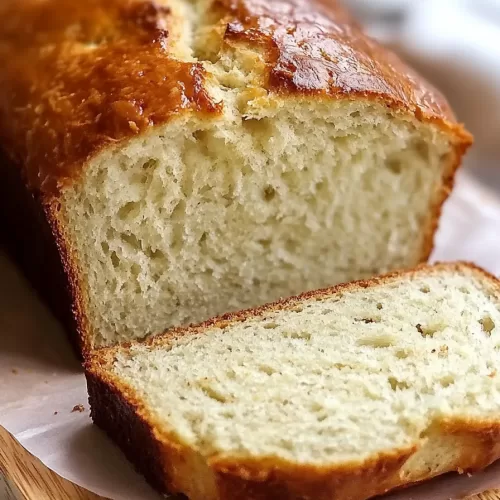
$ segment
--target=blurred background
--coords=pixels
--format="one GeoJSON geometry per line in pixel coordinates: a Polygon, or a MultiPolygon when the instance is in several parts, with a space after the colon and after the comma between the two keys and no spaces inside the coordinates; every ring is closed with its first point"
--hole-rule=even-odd
{"type": "Polygon", "coordinates": [[[362,23],[368,33],[394,49],[446,94],[458,116],[475,136],[476,144],[467,159],[466,168],[483,183],[500,193],[500,0],[344,0],[362,23]]]}

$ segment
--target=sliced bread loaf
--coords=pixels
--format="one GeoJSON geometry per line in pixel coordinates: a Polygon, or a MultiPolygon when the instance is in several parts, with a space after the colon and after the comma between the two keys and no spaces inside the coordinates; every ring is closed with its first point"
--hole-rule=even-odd
{"type": "Polygon", "coordinates": [[[257,309],[214,319],[199,326],[175,330],[150,341],[97,351],[85,365],[93,421],[110,435],[143,474],[161,492],[182,492],[192,500],[263,500],[288,499],[361,500],[450,471],[476,471],[500,457],[500,301],[500,282],[473,266],[460,264],[437,266],[314,292],[257,309]]]}
{"type": "Polygon", "coordinates": [[[451,188],[454,174],[472,138],[457,122],[443,97],[395,56],[366,37],[337,1],[309,0],[44,0],[1,0],[0,9],[0,91],[0,197],[1,231],[5,229],[9,246],[46,299],[69,326],[83,351],[157,333],[168,327],[202,321],[216,315],[261,304],[308,290],[416,265],[428,259],[440,209],[451,188]]]}

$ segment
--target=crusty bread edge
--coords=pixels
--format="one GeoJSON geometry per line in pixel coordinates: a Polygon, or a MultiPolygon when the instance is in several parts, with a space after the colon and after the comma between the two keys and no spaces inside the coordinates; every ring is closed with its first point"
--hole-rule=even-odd
{"type": "Polygon", "coordinates": [[[79,281],[79,276],[76,260],[72,255],[58,215],[59,205],[57,198],[47,196],[39,192],[30,192],[26,185],[23,170],[16,164],[0,148],[0,215],[2,219],[0,226],[1,240],[5,249],[14,262],[19,266],[37,292],[68,333],[76,354],[81,357],[83,352],[88,352],[89,348],[85,327],[84,302],[79,281]]]}
{"type": "Polygon", "coordinates": [[[72,327],[67,332],[72,342],[77,348],[77,356],[84,361],[92,350],[91,329],[88,314],[89,306],[88,308],[89,301],[85,291],[87,288],[85,284],[85,278],[78,262],[77,254],[72,245],[69,237],[67,237],[59,212],[60,203],[55,199],[51,197],[44,207],[48,222],[52,230],[55,242],[59,252],[60,262],[66,277],[65,297],[69,299],[69,307],[74,321],[72,327]]]}
{"type": "Polygon", "coordinates": [[[231,500],[312,498],[334,500],[361,500],[429,479],[445,472],[473,472],[483,469],[500,458],[500,420],[450,419],[436,422],[419,441],[405,449],[394,450],[390,453],[374,456],[364,461],[324,467],[293,464],[274,457],[256,460],[216,456],[205,459],[171,433],[160,431],[161,426],[147,410],[134,390],[105,369],[112,363],[116,352],[135,344],[159,346],[170,342],[173,337],[201,333],[212,328],[222,328],[251,317],[264,315],[275,310],[293,307],[305,300],[325,297],[339,292],[372,287],[402,278],[411,278],[419,274],[435,274],[441,271],[470,272],[480,279],[492,297],[500,302],[500,281],[470,263],[423,265],[414,270],[394,273],[378,278],[351,283],[307,293],[258,308],[215,318],[197,326],[175,329],[157,338],[94,351],[85,364],[91,414],[94,422],[110,436],[149,483],[161,493],[183,492],[194,500],[231,500]],[[410,459],[425,459],[426,445],[437,439],[452,439],[455,454],[437,470],[422,473],[403,466],[410,459]]]}
{"type": "Polygon", "coordinates": [[[472,144],[472,139],[461,135],[462,140],[454,145],[441,179],[441,184],[434,198],[431,202],[430,211],[430,216],[428,224],[424,231],[424,235],[422,251],[420,262],[423,263],[428,261],[434,249],[435,240],[435,236],[439,226],[444,205],[453,191],[455,183],[456,174],[462,163],[463,158],[472,144]]]}

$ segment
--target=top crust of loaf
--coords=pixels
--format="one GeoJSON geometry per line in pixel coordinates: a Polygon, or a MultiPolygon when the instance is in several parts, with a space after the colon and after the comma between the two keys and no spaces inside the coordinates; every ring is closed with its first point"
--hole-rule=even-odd
{"type": "Polygon", "coordinates": [[[214,119],[224,111],[224,104],[210,89],[220,87],[210,70],[210,64],[219,60],[222,54],[229,54],[237,65],[244,49],[258,51],[262,58],[251,87],[253,96],[299,96],[313,98],[356,98],[377,99],[420,120],[432,121],[449,133],[460,157],[471,141],[469,134],[456,122],[446,100],[430,85],[414,73],[393,54],[367,38],[335,0],[210,0],[195,2],[184,0],[90,0],[83,2],[69,2],[65,0],[4,0],[0,8],[0,66],[0,142],[12,160],[23,168],[28,184],[32,189],[54,194],[63,185],[75,179],[89,159],[103,149],[187,113],[194,113],[205,119],[214,119]],[[194,21],[189,13],[194,7],[203,7],[194,21]],[[193,41],[199,34],[203,40],[197,48],[193,41]]]}

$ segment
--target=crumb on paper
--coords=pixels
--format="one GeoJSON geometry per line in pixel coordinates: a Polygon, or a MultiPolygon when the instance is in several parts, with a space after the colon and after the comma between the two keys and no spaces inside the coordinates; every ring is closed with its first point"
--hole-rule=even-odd
{"type": "Polygon", "coordinates": [[[54,411],[54,415],[57,415],[59,413],[56,411],[54,411]]]}
{"type": "Polygon", "coordinates": [[[17,369],[14,368],[11,370],[12,374],[17,375],[19,373],[17,369]]]}
{"type": "Polygon", "coordinates": [[[448,356],[448,351],[449,349],[447,345],[443,345],[439,347],[441,348],[440,349],[437,357],[444,358],[448,356]]]}
{"type": "Polygon", "coordinates": [[[83,405],[81,404],[77,404],[79,405],[75,405],[72,410],[71,413],[78,412],[82,413],[83,411],[84,413],[85,409],[83,405]]]}
{"type": "Polygon", "coordinates": [[[497,373],[497,370],[493,370],[488,376],[489,378],[493,378],[496,377],[497,373]]]}

